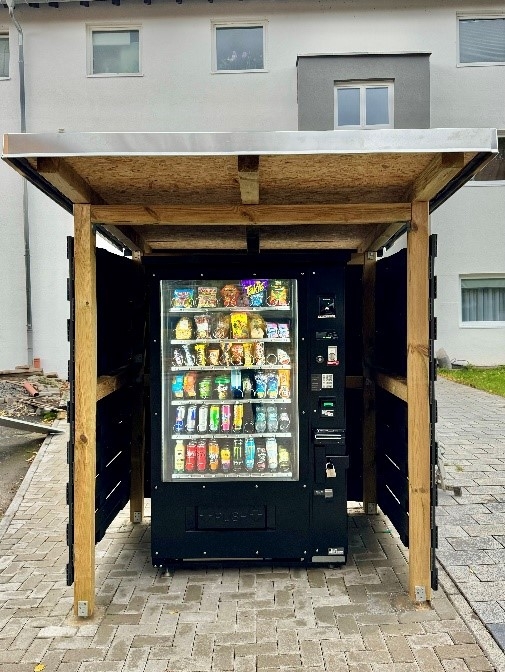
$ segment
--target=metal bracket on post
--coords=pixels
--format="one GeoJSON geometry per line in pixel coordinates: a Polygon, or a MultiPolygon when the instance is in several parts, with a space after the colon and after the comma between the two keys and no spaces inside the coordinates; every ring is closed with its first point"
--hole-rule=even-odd
{"type": "Polygon", "coordinates": [[[416,602],[426,602],[426,590],[425,586],[415,586],[415,596],[416,602]]]}
{"type": "Polygon", "coordinates": [[[133,515],[133,522],[136,523],[141,523],[142,521],[142,512],[140,511],[135,511],[133,515]]]}
{"type": "Polygon", "coordinates": [[[372,502],[371,502],[367,504],[367,509],[366,514],[369,515],[374,515],[378,513],[378,508],[376,503],[372,502]]]}
{"type": "Polygon", "coordinates": [[[88,616],[88,601],[78,601],[77,609],[77,613],[78,617],[85,618],[89,617],[88,616]]]}

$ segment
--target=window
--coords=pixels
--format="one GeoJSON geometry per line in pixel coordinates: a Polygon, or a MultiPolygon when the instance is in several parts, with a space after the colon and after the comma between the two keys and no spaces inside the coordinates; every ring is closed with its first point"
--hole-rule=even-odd
{"type": "Polygon", "coordinates": [[[494,323],[494,326],[503,326],[496,323],[501,323],[505,324],[505,276],[501,277],[491,277],[461,278],[462,320],[463,323],[494,323]]]}
{"type": "Polygon", "coordinates": [[[0,33],[0,78],[9,78],[9,37],[8,33],[0,33]]]}
{"type": "Polygon", "coordinates": [[[459,18],[459,64],[478,64],[482,65],[505,64],[505,17],[491,17],[487,18],[459,18]]]}
{"type": "Polygon", "coordinates": [[[140,75],[140,28],[122,27],[89,27],[88,32],[88,75],[140,75]]]}
{"type": "Polygon", "coordinates": [[[334,128],[393,128],[393,82],[350,82],[348,83],[336,83],[334,90],[334,128]]]}
{"type": "Polygon", "coordinates": [[[505,137],[498,137],[498,154],[488,163],[474,176],[473,181],[479,182],[480,181],[505,181],[505,137]]]}
{"type": "Polygon", "coordinates": [[[213,24],[214,39],[213,72],[265,71],[265,22],[243,24],[213,24]]]}

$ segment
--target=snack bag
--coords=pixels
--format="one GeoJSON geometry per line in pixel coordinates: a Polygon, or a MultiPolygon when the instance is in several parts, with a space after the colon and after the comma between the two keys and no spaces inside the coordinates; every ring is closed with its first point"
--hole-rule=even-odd
{"type": "Polygon", "coordinates": [[[248,338],[249,336],[248,317],[247,313],[233,313],[231,316],[231,322],[232,338],[237,339],[241,339],[248,338]]]}
{"type": "Polygon", "coordinates": [[[207,359],[208,365],[213,366],[218,366],[220,363],[220,349],[218,345],[209,346],[207,353],[207,359]]]}
{"type": "Polygon", "coordinates": [[[230,315],[226,314],[221,314],[217,316],[213,332],[213,337],[217,339],[225,339],[229,337],[230,329],[230,315]]]}
{"type": "Polygon", "coordinates": [[[254,364],[259,365],[264,365],[266,360],[265,359],[265,353],[264,344],[262,341],[258,341],[253,344],[253,354],[254,364]]]}
{"type": "Polygon", "coordinates": [[[266,328],[266,324],[263,318],[259,315],[256,314],[249,317],[249,329],[251,338],[263,338],[265,334],[266,328]]]}
{"type": "Polygon", "coordinates": [[[236,366],[240,366],[244,364],[244,345],[241,343],[232,343],[230,350],[231,359],[231,363],[236,366]]]}
{"type": "Polygon", "coordinates": [[[284,339],[285,340],[289,340],[290,338],[290,331],[289,324],[287,323],[278,323],[277,328],[278,326],[278,338],[284,339]]]}
{"type": "Polygon", "coordinates": [[[196,362],[198,366],[206,366],[206,345],[198,343],[194,347],[196,362]]]}
{"type": "Polygon", "coordinates": [[[270,339],[274,339],[279,337],[278,324],[276,323],[271,322],[267,322],[266,325],[266,338],[270,339]]]}
{"type": "Polygon", "coordinates": [[[184,382],[184,375],[177,375],[172,378],[172,393],[175,398],[179,399],[183,398],[184,382]]]}
{"type": "Polygon", "coordinates": [[[280,398],[286,399],[290,398],[290,370],[279,370],[279,390],[278,394],[280,398]]]}
{"type": "Polygon", "coordinates": [[[267,304],[270,306],[288,306],[288,287],[286,282],[281,280],[274,280],[270,282],[268,290],[267,304]]]}
{"type": "Polygon", "coordinates": [[[256,397],[260,399],[265,398],[267,389],[267,377],[265,373],[261,372],[255,372],[254,376],[255,384],[255,393],[256,397]]]}
{"type": "Polygon", "coordinates": [[[183,385],[184,389],[184,395],[189,398],[193,398],[196,397],[196,385],[197,375],[194,371],[189,371],[184,377],[184,381],[183,385]]]}
{"type": "Polygon", "coordinates": [[[217,287],[198,287],[198,293],[197,306],[200,308],[212,308],[217,306],[217,287]]]}
{"type": "Polygon", "coordinates": [[[193,306],[194,298],[194,289],[188,288],[174,288],[173,292],[172,301],[172,307],[185,308],[190,308],[193,306]]]}
{"type": "Polygon", "coordinates": [[[267,385],[266,396],[271,399],[277,398],[279,393],[279,376],[277,372],[272,371],[268,373],[267,380],[267,385]]]}
{"type": "Polygon", "coordinates": [[[193,328],[191,319],[187,317],[181,317],[178,321],[175,328],[175,340],[188,340],[192,338],[193,328]]]}
{"type": "Polygon", "coordinates": [[[244,352],[244,365],[247,366],[252,366],[254,361],[253,358],[253,343],[249,342],[247,342],[243,344],[244,352]]]}
{"type": "Polygon", "coordinates": [[[249,280],[245,280],[241,281],[242,292],[246,299],[246,305],[253,307],[260,307],[265,305],[266,293],[268,282],[266,279],[253,279],[249,280]]]}
{"type": "Polygon", "coordinates": [[[221,298],[223,306],[228,307],[234,307],[238,306],[241,294],[239,289],[236,285],[228,284],[223,286],[223,287],[220,291],[221,298]]]}
{"type": "Polygon", "coordinates": [[[196,338],[204,340],[210,338],[210,321],[208,315],[203,314],[201,315],[195,315],[194,319],[196,326],[196,338]]]}

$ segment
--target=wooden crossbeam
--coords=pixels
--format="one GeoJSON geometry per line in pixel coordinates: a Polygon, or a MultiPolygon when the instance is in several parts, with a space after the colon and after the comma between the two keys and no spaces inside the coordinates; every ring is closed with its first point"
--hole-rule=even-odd
{"type": "Polygon", "coordinates": [[[125,369],[114,375],[103,375],[97,378],[96,390],[97,388],[96,400],[98,401],[125,386],[130,381],[130,375],[128,369],[125,369]]]}
{"type": "Polygon", "coordinates": [[[253,156],[245,155],[243,156],[238,156],[238,175],[242,204],[259,204],[259,156],[251,155],[253,156]]]}
{"type": "Polygon", "coordinates": [[[105,202],[99,194],[90,186],[88,182],[71,167],[63,158],[42,157],[37,159],[37,171],[49,182],[74,204],[104,204],[105,202]]]}
{"type": "Polygon", "coordinates": [[[91,219],[93,223],[107,225],[196,225],[286,225],[315,224],[385,224],[409,221],[411,216],[411,203],[391,203],[379,204],[348,203],[332,205],[244,205],[239,206],[223,205],[200,205],[186,206],[152,205],[148,206],[138,205],[91,205],[91,219]]]}
{"type": "Polygon", "coordinates": [[[377,252],[386,246],[387,244],[406,224],[405,222],[396,222],[391,224],[368,245],[368,250],[373,252],[377,252]]]}
{"type": "Polygon", "coordinates": [[[434,198],[443,187],[462,170],[465,164],[465,155],[461,152],[453,153],[438,153],[414,182],[409,198],[412,202],[417,201],[429,201],[434,198]]]}
{"type": "Polygon", "coordinates": [[[393,395],[406,402],[408,401],[407,385],[407,381],[405,378],[398,376],[394,376],[380,372],[375,373],[375,380],[378,386],[393,395]]]}

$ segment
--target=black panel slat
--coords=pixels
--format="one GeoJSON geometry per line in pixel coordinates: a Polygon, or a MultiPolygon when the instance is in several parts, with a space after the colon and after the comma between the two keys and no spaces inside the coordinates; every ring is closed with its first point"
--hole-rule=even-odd
{"type": "Polygon", "coordinates": [[[429,237],[429,254],[430,258],[436,258],[438,255],[438,234],[431,234],[429,237]]]}
{"type": "Polygon", "coordinates": [[[398,253],[380,260],[376,265],[376,312],[376,332],[375,353],[376,365],[389,373],[406,377],[407,363],[407,257],[406,250],[402,249],[398,253]]]}
{"type": "Polygon", "coordinates": [[[69,262],[69,275],[67,281],[67,299],[70,303],[69,310],[70,316],[67,322],[67,333],[69,344],[70,358],[68,364],[69,398],[67,405],[67,420],[70,426],[70,436],[67,445],[68,481],[67,488],[68,523],[67,528],[68,561],[67,568],[67,585],[71,585],[74,580],[74,566],[73,562],[74,554],[74,468],[75,442],[75,325],[74,321],[75,317],[74,248],[74,238],[69,236],[67,240],[67,258],[69,262]]]}

